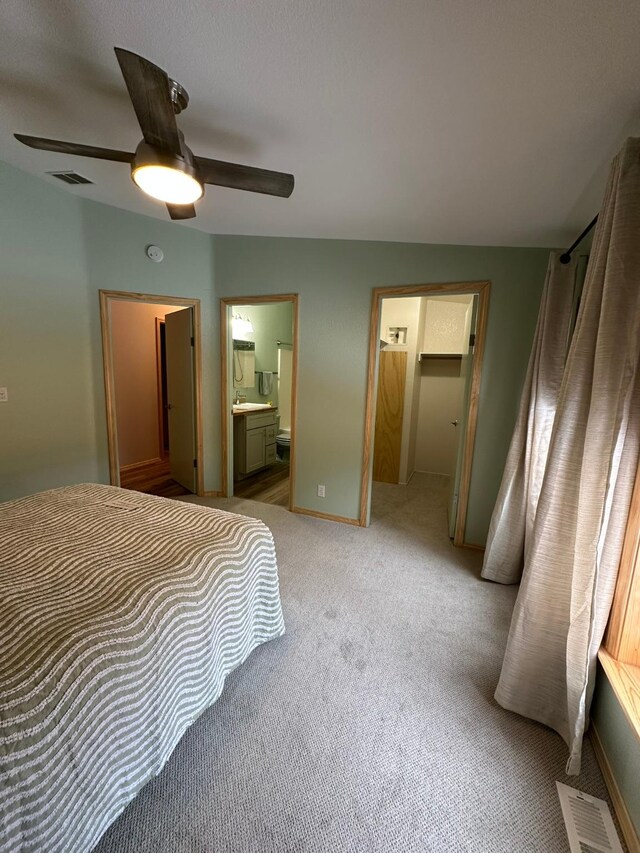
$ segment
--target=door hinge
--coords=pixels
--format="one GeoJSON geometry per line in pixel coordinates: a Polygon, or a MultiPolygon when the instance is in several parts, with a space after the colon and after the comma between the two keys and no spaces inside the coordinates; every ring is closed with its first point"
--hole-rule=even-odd
{"type": "Polygon", "coordinates": [[[195,345],[195,340],[193,336],[191,336],[190,341],[191,346],[194,347],[195,345]]]}
{"type": "Polygon", "coordinates": [[[198,467],[197,460],[198,459],[194,459],[193,462],[193,467],[196,468],[198,467]]]}
{"type": "Polygon", "coordinates": [[[470,348],[475,346],[475,341],[476,337],[475,333],[471,333],[469,337],[469,344],[470,348]]]}

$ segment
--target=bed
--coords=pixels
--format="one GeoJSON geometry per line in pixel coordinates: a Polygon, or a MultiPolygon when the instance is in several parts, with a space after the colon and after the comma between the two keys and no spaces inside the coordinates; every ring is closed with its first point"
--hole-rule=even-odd
{"type": "Polygon", "coordinates": [[[274,545],[270,531],[261,521],[200,506],[99,485],[64,487],[0,505],[0,851],[47,853],[89,851],[145,783],[161,770],[185,730],[221,693],[226,675],[239,666],[256,646],[284,633],[274,545]]]}

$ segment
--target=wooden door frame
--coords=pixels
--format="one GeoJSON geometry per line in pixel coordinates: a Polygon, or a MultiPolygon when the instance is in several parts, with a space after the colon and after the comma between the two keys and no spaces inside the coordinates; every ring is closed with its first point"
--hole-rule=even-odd
{"type": "Polygon", "coordinates": [[[117,439],[117,419],[115,395],[115,380],[113,370],[113,350],[111,332],[111,303],[115,301],[125,301],[139,303],[161,304],[193,309],[194,363],[194,392],[197,465],[196,474],[196,494],[201,497],[204,493],[204,467],[202,413],[202,383],[201,308],[199,299],[123,291],[99,290],[101,334],[102,341],[106,410],[110,484],[120,486],[120,469],[117,439]]]}
{"type": "Polygon", "coordinates": [[[229,419],[229,394],[228,379],[229,359],[228,310],[234,306],[260,305],[287,302],[292,302],[292,341],[293,347],[291,403],[291,425],[293,438],[291,442],[290,453],[289,494],[289,510],[294,511],[297,432],[297,401],[299,301],[298,293],[259,296],[225,297],[220,299],[220,335],[221,357],[221,429],[222,481],[221,496],[230,497],[230,486],[228,477],[230,424],[229,419]]]}
{"type": "Polygon", "coordinates": [[[478,313],[468,415],[455,530],[454,545],[462,547],[466,544],[464,540],[470,481],[474,449],[482,366],[485,344],[490,288],[490,281],[453,282],[373,288],[370,324],[369,355],[366,400],[364,446],[361,477],[360,526],[367,526],[371,495],[373,438],[379,346],[379,331],[382,299],[392,297],[409,297],[454,294],[478,295],[478,313]]]}
{"type": "Polygon", "coordinates": [[[164,460],[167,456],[165,450],[165,443],[166,437],[164,426],[163,386],[162,361],[162,326],[165,326],[165,320],[156,316],[155,321],[156,349],[156,373],[158,404],[159,451],[160,458],[164,460]]]}

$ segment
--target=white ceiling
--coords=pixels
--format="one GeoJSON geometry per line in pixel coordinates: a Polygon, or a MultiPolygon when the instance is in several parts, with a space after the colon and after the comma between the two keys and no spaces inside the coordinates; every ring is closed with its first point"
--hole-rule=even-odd
{"type": "Polygon", "coordinates": [[[44,172],[72,167],[96,182],[94,186],[64,190],[134,211],[166,218],[166,211],[134,189],[126,165],[29,150],[11,137],[14,131],[133,151],[141,135],[112,49],[116,44],[148,57],[188,89],[192,103],[178,121],[196,154],[295,173],[296,189],[288,200],[210,186],[198,209],[198,218],[188,225],[208,232],[468,244],[564,246],[597,211],[609,162],[626,135],[640,132],[640,3],[636,0],[395,0],[82,0],[3,0],[0,15],[0,158],[53,182],[44,172]]]}

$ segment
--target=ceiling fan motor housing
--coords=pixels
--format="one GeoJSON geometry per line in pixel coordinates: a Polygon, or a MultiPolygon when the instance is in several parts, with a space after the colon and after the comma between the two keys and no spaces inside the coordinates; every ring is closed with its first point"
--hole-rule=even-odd
{"type": "Polygon", "coordinates": [[[179,114],[186,109],[189,103],[189,96],[187,90],[179,83],[171,78],[168,78],[169,84],[170,95],[173,106],[174,114],[179,114]]]}

